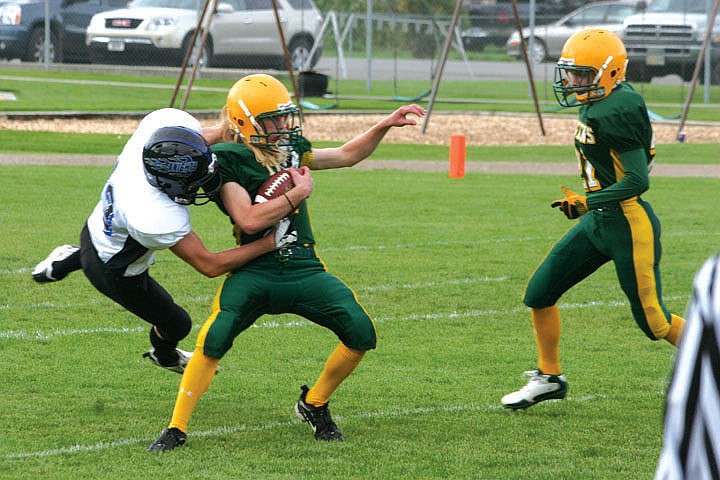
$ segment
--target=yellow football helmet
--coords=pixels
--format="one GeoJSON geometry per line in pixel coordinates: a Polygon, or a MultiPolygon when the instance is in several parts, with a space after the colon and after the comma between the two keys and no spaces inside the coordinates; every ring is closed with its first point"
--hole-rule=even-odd
{"type": "Polygon", "coordinates": [[[288,90],[280,81],[270,75],[262,74],[253,74],[242,78],[235,83],[228,93],[225,110],[230,126],[235,133],[241,135],[246,141],[255,146],[262,147],[292,146],[297,144],[302,134],[298,119],[299,109],[291,100],[288,90]]]}
{"type": "Polygon", "coordinates": [[[566,42],[556,66],[553,90],[559,104],[566,107],[600,100],[609,95],[615,86],[625,80],[627,64],[627,54],[622,40],[612,31],[601,29],[584,29],[572,35],[566,42]]]}

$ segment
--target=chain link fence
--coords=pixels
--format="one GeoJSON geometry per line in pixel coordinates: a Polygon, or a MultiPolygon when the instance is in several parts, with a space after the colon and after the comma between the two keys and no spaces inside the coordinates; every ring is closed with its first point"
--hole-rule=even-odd
{"type": "Polygon", "coordinates": [[[392,99],[415,100],[427,99],[436,78],[442,74],[442,81],[472,82],[478,86],[467,100],[481,105],[499,100],[481,82],[517,82],[518,88],[527,92],[530,71],[537,84],[540,102],[554,103],[551,87],[554,63],[567,36],[581,27],[600,23],[614,29],[625,38],[630,59],[628,77],[647,95],[653,95],[649,85],[678,85],[676,98],[662,97],[663,102],[682,104],[706,33],[709,40],[699,81],[705,85],[704,103],[717,102],[709,85],[720,83],[720,27],[703,28],[712,13],[713,0],[651,0],[650,5],[682,3],[683,12],[665,15],[662,25],[648,15],[635,16],[643,4],[630,0],[593,2],[577,11],[580,1],[517,2],[531,62],[531,70],[524,63],[511,3],[506,0],[480,0],[464,3],[456,26],[452,30],[453,10],[451,2],[441,2],[420,13],[399,12],[390,1],[373,8],[372,1],[364,2],[365,9],[346,10],[350,2],[324,2],[322,11],[312,0],[163,0],[133,0],[126,9],[126,0],[27,0],[21,6],[6,2],[0,8],[0,57],[6,58],[0,65],[15,65],[19,62],[41,62],[51,69],[66,63],[82,63],[90,70],[104,66],[128,66],[127,71],[139,66],[176,67],[198,63],[199,75],[211,76],[215,70],[238,70],[237,77],[251,69],[276,73],[287,70],[288,62],[310,90],[316,84],[310,80],[330,81],[318,94],[333,90],[336,99],[344,94],[333,80],[364,80],[368,96],[375,81],[392,82],[392,99]],[[447,41],[449,46],[446,63],[441,54],[447,41]],[[277,28],[277,17],[284,29],[277,28]]]}

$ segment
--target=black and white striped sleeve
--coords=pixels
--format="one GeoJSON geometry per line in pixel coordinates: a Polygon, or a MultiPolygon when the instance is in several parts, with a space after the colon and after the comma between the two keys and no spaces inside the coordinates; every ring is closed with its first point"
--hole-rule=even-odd
{"type": "Polygon", "coordinates": [[[693,288],[693,296],[686,317],[687,322],[680,343],[666,401],[663,448],[654,480],[691,480],[720,479],[720,254],[708,259],[695,276],[693,288]]]}

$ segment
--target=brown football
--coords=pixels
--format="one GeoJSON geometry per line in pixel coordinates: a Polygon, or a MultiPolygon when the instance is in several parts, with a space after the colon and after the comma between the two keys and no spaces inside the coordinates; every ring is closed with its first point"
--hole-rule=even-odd
{"type": "Polygon", "coordinates": [[[291,174],[286,170],[281,170],[268,178],[261,186],[258,190],[255,197],[255,203],[262,203],[281,196],[294,187],[291,174]]]}

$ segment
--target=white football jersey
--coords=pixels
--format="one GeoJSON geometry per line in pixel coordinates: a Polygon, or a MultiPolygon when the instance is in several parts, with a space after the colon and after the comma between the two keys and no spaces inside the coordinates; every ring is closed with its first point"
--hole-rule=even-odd
{"type": "Polygon", "coordinates": [[[194,117],[183,111],[170,108],[164,108],[148,114],[141,122],[119,156],[115,166],[102,191],[100,199],[88,220],[89,234],[101,260],[114,269],[124,270],[124,276],[134,276],[146,271],[153,262],[155,252],[175,245],[191,231],[188,207],[174,202],[159,189],[150,185],[145,176],[142,160],[143,146],[156,129],[167,126],[184,126],[201,134],[201,125],[194,117]]]}

